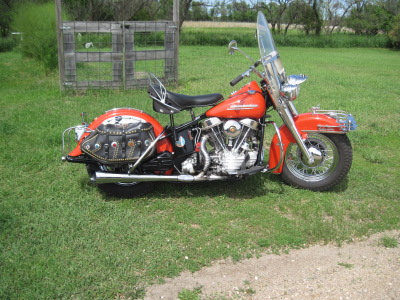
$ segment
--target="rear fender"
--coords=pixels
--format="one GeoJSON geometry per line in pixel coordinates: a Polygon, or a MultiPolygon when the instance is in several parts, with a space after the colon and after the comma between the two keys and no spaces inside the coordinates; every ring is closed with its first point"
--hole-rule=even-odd
{"type": "MultiPolygon", "coordinates": [[[[337,134],[344,134],[345,132],[341,123],[338,123],[337,120],[325,114],[305,113],[306,114],[301,114],[293,118],[295,123],[296,127],[303,139],[306,139],[309,132],[315,132],[337,134]]],[[[279,162],[280,158],[280,153],[279,140],[276,133],[273,137],[270,148],[268,167],[271,169],[277,166],[279,162]]],[[[284,154],[286,151],[290,143],[296,143],[295,139],[286,125],[283,125],[279,128],[282,141],[284,154]]],[[[282,172],[283,162],[277,169],[272,172],[278,174],[282,172]]]]}
{"type": "MultiPolygon", "coordinates": [[[[96,118],[88,127],[89,129],[94,130],[105,121],[110,118],[118,116],[130,116],[142,119],[144,121],[152,124],[156,138],[165,129],[158,121],[149,115],[139,110],[127,108],[122,108],[120,109],[115,109],[108,111],[104,114],[96,118]]],[[[156,149],[157,153],[165,151],[173,152],[173,149],[172,145],[168,139],[163,139],[156,144],[156,149]]],[[[81,150],[80,146],[82,142],[91,132],[85,132],[82,136],[78,142],[77,146],[67,155],[74,157],[82,155],[83,153],[81,150]]]]}

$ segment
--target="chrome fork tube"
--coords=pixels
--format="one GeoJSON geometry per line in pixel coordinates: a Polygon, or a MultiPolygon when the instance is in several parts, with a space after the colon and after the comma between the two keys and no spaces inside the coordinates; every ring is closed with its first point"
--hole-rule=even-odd
{"type": "Polygon", "coordinates": [[[288,101],[288,106],[290,110],[290,111],[292,114],[292,116],[297,116],[298,114],[297,110],[293,102],[294,101],[288,101]]]}
{"type": "MultiPolygon", "coordinates": [[[[310,165],[314,162],[314,158],[310,151],[308,149],[295,125],[295,123],[293,119],[293,115],[295,115],[295,113],[292,114],[291,108],[287,105],[283,99],[278,100],[281,102],[278,108],[278,111],[282,119],[292,134],[302,153],[307,160],[310,165]]],[[[296,112],[297,112],[293,104],[292,105],[296,112]]]]}

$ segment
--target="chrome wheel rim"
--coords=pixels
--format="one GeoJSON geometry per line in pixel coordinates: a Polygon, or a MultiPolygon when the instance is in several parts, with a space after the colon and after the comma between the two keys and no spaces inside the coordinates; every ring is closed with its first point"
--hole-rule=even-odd
{"type": "Polygon", "coordinates": [[[339,157],[337,148],[333,142],[327,137],[320,134],[314,133],[309,135],[305,143],[308,149],[315,149],[321,153],[321,155],[314,155],[315,162],[311,164],[307,163],[306,159],[304,159],[300,149],[297,144],[292,143],[288,146],[285,159],[286,165],[290,172],[299,179],[310,182],[314,182],[323,180],[330,176],[334,171],[339,161],[339,157]]]}

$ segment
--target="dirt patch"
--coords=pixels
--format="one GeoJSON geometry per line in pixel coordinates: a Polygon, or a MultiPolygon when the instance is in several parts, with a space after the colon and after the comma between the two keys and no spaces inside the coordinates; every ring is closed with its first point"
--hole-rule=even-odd
{"type": "Polygon", "coordinates": [[[367,239],[363,239],[339,247],[332,245],[318,245],[299,250],[292,250],[289,254],[275,255],[265,255],[260,258],[254,258],[235,263],[228,261],[216,261],[212,266],[204,268],[194,273],[186,272],[175,278],[167,279],[164,284],[151,286],[147,289],[145,299],[178,299],[178,293],[184,289],[190,290],[201,289],[200,299],[327,299],[400,299],[400,246],[393,248],[385,248],[382,244],[382,237],[388,237],[392,240],[400,241],[400,231],[391,231],[373,235],[367,239]]]}

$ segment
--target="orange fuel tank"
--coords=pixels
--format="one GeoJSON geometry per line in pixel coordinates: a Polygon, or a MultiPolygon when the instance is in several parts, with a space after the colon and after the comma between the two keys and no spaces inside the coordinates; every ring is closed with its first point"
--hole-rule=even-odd
{"type": "Polygon", "coordinates": [[[227,99],[215,106],[210,109],[205,113],[207,117],[232,118],[238,118],[236,119],[247,118],[260,119],[265,113],[266,107],[266,103],[263,95],[261,90],[256,81],[252,81],[233,94],[227,99]]]}

